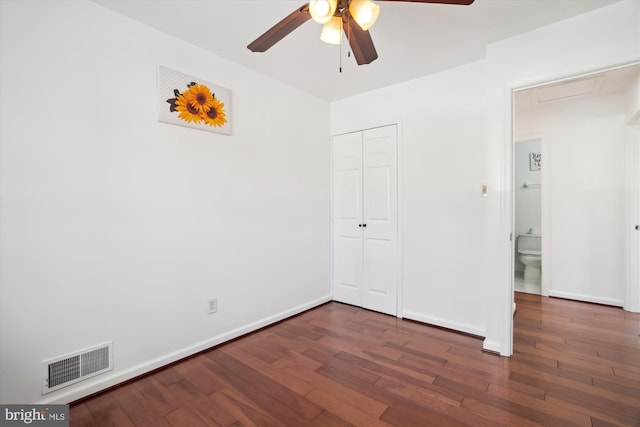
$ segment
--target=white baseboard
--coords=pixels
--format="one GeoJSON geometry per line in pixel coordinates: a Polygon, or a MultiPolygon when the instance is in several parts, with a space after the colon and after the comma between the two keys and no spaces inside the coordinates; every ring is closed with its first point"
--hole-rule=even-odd
{"type": "Polygon", "coordinates": [[[548,295],[552,297],[556,297],[561,298],[581,301],[601,304],[613,306],[623,307],[624,301],[622,300],[606,298],[588,295],[578,294],[560,291],[549,290],[548,295]]]}
{"type": "Polygon", "coordinates": [[[483,337],[485,336],[485,331],[472,326],[443,319],[429,316],[418,313],[408,311],[404,311],[402,314],[403,318],[417,321],[450,329],[483,337]]]}
{"type": "Polygon", "coordinates": [[[276,314],[236,329],[176,351],[127,369],[113,372],[109,375],[102,375],[84,383],[80,383],[67,389],[63,389],[51,396],[34,403],[37,404],[66,404],[114,386],[195,354],[282,320],[323,304],[332,300],[331,294],[310,302],[276,314]]]}
{"type": "Polygon", "coordinates": [[[496,341],[491,341],[487,339],[486,338],[483,342],[483,350],[484,350],[502,355],[502,347],[500,343],[496,341]]]}

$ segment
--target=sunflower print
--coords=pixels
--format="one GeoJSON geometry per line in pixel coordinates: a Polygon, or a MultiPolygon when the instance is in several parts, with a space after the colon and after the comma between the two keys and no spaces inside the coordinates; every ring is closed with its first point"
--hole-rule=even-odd
{"type": "Polygon", "coordinates": [[[166,102],[170,104],[170,112],[177,112],[179,118],[188,123],[203,123],[215,127],[220,127],[227,123],[225,104],[215,97],[207,85],[192,82],[187,85],[187,89],[184,92],[174,89],[175,98],[166,99],[166,102]]]}
{"type": "Polygon", "coordinates": [[[200,115],[200,111],[189,102],[186,97],[181,94],[177,96],[175,103],[175,110],[179,112],[178,117],[188,123],[198,123],[202,121],[202,117],[200,115]]]}
{"type": "Polygon", "coordinates": [[[214,127],[223,126],[227,122],[226,115],[224,108],[224,103],[220,102],[218,99],[214,98],[213,106],[205,113],[202,116],[204,122],[209,125],[214,127]]]}
{"type": "Polygon", "coordinates": [[[183,93],[183,95],[189,104],[200,112],[207,112],[213,105],[214,97],[210,90],[206,85],[198,84],[193,84],[189,86],[188,90],[183,93]]]}

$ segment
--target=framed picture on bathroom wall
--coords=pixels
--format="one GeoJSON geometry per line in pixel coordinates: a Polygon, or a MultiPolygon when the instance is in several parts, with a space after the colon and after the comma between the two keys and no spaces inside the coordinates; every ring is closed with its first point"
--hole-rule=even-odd
{"type": "Polygon", "coordinates": [[[541,169],[541,153],[529,153],[530,169],[530,171],[537,171],[541,169]]]}

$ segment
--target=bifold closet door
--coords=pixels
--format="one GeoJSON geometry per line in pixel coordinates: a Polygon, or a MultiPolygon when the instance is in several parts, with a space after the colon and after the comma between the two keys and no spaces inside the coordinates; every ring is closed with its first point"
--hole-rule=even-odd
{"type": "Polygon", "coordinates": [[[361,131],[333,137],[333,284],[335,300],[394,315],[397,314],[397,178],[397,146],[396,125],[361,131]]]}

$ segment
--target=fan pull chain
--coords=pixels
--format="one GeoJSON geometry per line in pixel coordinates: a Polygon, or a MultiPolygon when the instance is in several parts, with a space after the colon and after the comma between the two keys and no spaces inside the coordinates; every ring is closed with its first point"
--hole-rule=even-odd
{"type": "MultiPolygon", "coordinates": [[[[342,43],[340,43],[339,46],[339,73],[342,73],[342,43]]],[[[342,30],[340,36],[342,40],[342,30]]]]}
{"type": "MultiPolygon", "coordinates": [[[[347,42],[350,43],[351,32],[350,29],[351,27],[349,17],[347,14],[346,24],[347,26],[347,42]]],[[[342,43],[340,43],[339,54],[340,52],[339,69],[339,73],[342,73],[342,43]]],[[[350,48],[348,48],[347,53],[347,57],[351,57],[351,52],[350,48]]],[[[342,30],[341,33],[341,38],[345,36],[342,35],[342,30]]]]}
{"type": "MultiPolygon", "coordinates": [[[[347,16],[347,21],[348,29],[347,27],[348,35],[349,43],[350,43],[351,33],[350,28],[351,28],[349,19],[347,16]]],[[[351,57],[351,51],[349,48],[347,52],[347,57],[351,57]]],[[[350,46],[350,44],[348,45],[350,46]]]]}

